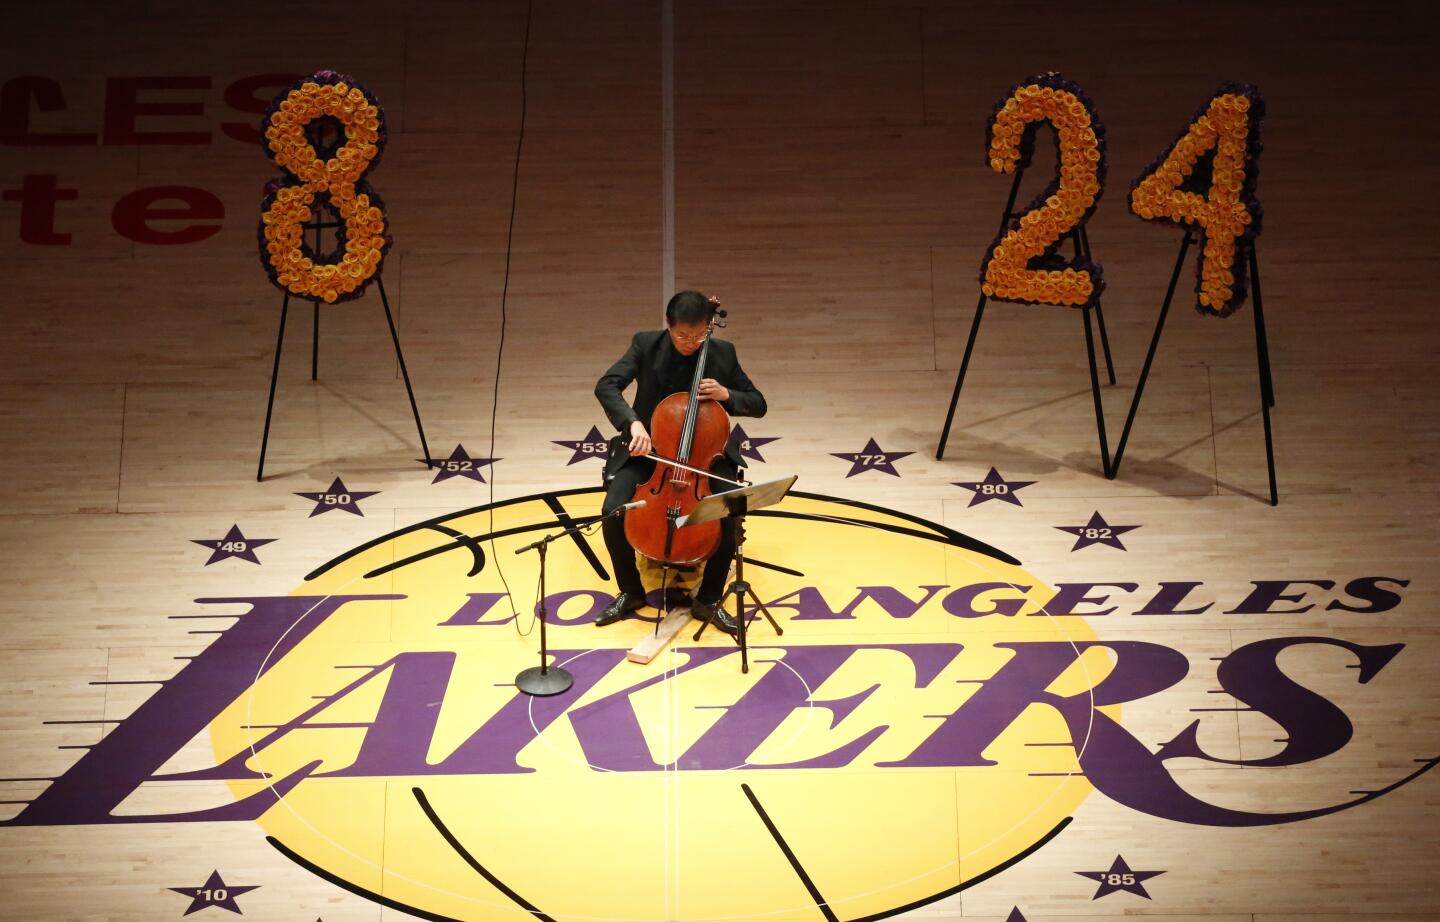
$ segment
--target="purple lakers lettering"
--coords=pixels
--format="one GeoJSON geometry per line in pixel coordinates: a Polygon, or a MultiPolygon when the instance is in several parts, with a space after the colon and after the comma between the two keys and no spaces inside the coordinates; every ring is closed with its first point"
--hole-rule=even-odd
{"type": "MultiPolygon", "coordinates": [[[[755,647],[757,656],[784,663],[761,673],[734,703],[705,704],[724,711],[670,766],[658,764],[645,740],[632,696],[657,683],[675,680],[735,655],[730,647],[689,648],[685,664],[665,674],[643,676],[598,698],[591,694],[602,680],[625,676],[624,650],[552,650],[572,672],[576,684],[562,696],[532,699],[516,691],[489,714],[472,734],[443,754],[431,752],[439,711],[457,665],[454,650],[406,650],[384,661],[343,671],[331,690],[303,703],[287,721],[257,730],[253,744],[210,769],[161,774],[160,767],[316,628],[347,605],[401,598],[393,595],[200,599],[202,603],[244,603],[249,611],[13,818],[9,825],[62,825],[255,819],[305,779],[525,773],[520,755],[549,725],[567,719],[589,765],[596,771],[831,769],[859,764],[892,770],[995,766],[987,751],[1030,707],[1049,708],[1068,728],[1080,772],[1106,796],[1146,814],[1187,823],[1237,827],[1289,822],[1333,813],[1372,799],[1433,767],[1433,760],[1388,787],[1347,801],[1297,812],[1253,813],[1211,804],[1178,785],[1166,763],[1189,759],[1260,768],[1299,765],[1335,754],[1350,741],[1354,726],[1340,706],[1289,677],[1277,663],[1291,649],[1320,646],[1343,650],[1356,683],[1370,683],[1403,649],[1404,644],[1366,644],[1320,636],[1271,637],[1241,646],[1219,661],[1214,676],[1225,695],[1278,723],[1285,737],[1279,752],[1251,759],[1222,758],[1202,749],[1193,721],[1155,751],[1101,710],[1156,695],[1178,684],[1192,669],[1186,655],[1161,644],[1131,640],[1005,642],[979,649],[1004,653],[1000,666],[969,675],[962,642],[923,642],[755,647]],[[320,758],[292,766],[258,793],[210,810],[168,815],[115,815],[117,806],[148,782],[261,779],[250,763],[298,732],[363,730],[359,747],[337,765],[320,758]],[[865,754],[892,729],[859,708],[881,685],[841,698],[816,698],[813,692],[858,656],[874,656],[878,650],[904,667],[886,674],[916,691],[961,681],[975,689],[946,712],[924,714],[934,725],[903,757],[883,760],[865,754]],[[805,708],[824,709],[835,732],[829,749],[786,762],[753,761],[788,717],[805,708]],[[1096,646],[1106,651],[1114,666],[1090,687],[1064,695],[1050,689],[1077,659],[1096,646]],[[342,724],[325,723],[323,711],[384,682],[372,720],[342,724]]],[[[993,601],[977,612],[974,600],[997,584],[962,587],[861,587],[848,604],[831,604],[813,586],[769,605],[793,608],[793,618],[850,618],[861,603],[870,600],[894,618],[908,618],[930,603],[954,617],[1014,617],[1019,599],[993,601]]],[[[1404,580],[1353,579],[1327,607],[1359,612],[1381,611],[1399,600],[1382,582],[1404,586],[1404,580]]],[[[437,616],[437,625],[467,629],[507,623],[492,614],[495,594],[473,594],[453,614],[437,616]]],[[[1333,581],[1260,582],[1238,609],[1298,602],[1302,586],[1332,588],[1333,581]]],[[[1061,584],[1057,593],[1071,603],[1101,606],[1114,591],[1134,593],[1136,583],[1061,584]]],[[[1144,614],[1187,614],[1180,606],[1193,583],[1166,583],[1141,608],[1144,614]]]]}

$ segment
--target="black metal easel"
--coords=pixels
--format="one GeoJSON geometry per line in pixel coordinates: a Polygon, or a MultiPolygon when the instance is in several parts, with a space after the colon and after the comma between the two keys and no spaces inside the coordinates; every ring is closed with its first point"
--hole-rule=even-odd
{"type": "MultiPolygon", "coordinates": [[[[779,502],[788,492],[798,477],[791,476],[759,484],[747,484],[738,489],[710,495],[701,500],[685,519],[685,525],[727,518],[735,519],[736,543],[733,557],[735,577],[715,604],[715,611],[723,611],[727,599],[734,595],[737,626],[735,637],[741,652],[742,673],[748,673],[747,622],[756,613],[762,614],[779,636],[783,631],[745,578],[744,567],[744,551],[746,518],[751,508],[761,509],[779,502]],[[748,615],[745,608],[747,596],[753,603],[753,609],[748,615]]],[[[712,619],[703,619],[692,639],[697,642],[712,619]]]]}
{"type": "MultiPolygon", "coordinates": [[[[747,596],[753,603],[753,611],[763,615],[778,635],[783,635],[783,631],[753,590],[744,575],[744,551],[746,516],[748,512],[747,499],[742,496],[730,502],[730,517],[735,518],[736,546],[734,557],[735,579],[727,587],[715,606],[717,610],[723,610],[727,599],[734,595],[737,627],[736,638],[741,654],[742,673],[748,673],[747,613],[745,608],[747,596]]],[[[697,641],[710,623],[710,619],[703,620],[691,640],[697,641]]]]}
{"type": "MultiPolygon", "coordinates": [[[[1248,249],[1248,282],[1253,299],[1261,404],[1265,441],[1271,506],[1279,505],[1273,446],[1273,440],[1270,410],[1275,404],[1273,382],[1263,310],[1256,244],[1252,241],[1248,249]]],[[[1189,248],[1194,242],[1191,232],[1187,230],[1182,240],[1172,274],[1127,418],[1108,477],[1112,479],[1116,476],[1128,441],[1183,265],[1189,248]]]]}
{"type": "MultiPolygon", "coordinates": [[[[393,317],[381,276],[377,275],[374,280],[379,292],[420,440],[427,467],[432,466],[431,456],[393,317]]],[[[285,332],[291,294],[287,289],[284,294],[275,356],[257,472],[257,481],[262,481],[285,332]]],[[[317,215],[314,220],[301,226],[314,232],[313,252],[317,257],[321,252],[321,230],[325,228],[335,229],[344,225],[340,220],[324,221],[317,215]]],[[[313,304],[312,381],[318,380],[319,301],[313,304]]]]}
{"type": "MultiPolygon", "coordinates": [[[[1110,470],[1110,460],[1094,345],[1094,336],[1090,314],[1092,307],[1096,314],[1109,383],[1113,386],[1116,382],[1106,327],[1099,299],[1095,303],[1082,308],[1091,383],[1096,415],[1097,431],[1103,468],[1108,477],[1110,470]]],[[[936,452],[936,460],[942,460],[961,391],[988,298],[982,290],[979,299],[936,452]]],[[[1002,216],[997,237],[1003,235],[1009,224],[1025,167],[1018,167],[1002,216]]],[[[1091,261],[1088,236],[1082,223],[1070,233],[1076,257],[1091,261]]]]}

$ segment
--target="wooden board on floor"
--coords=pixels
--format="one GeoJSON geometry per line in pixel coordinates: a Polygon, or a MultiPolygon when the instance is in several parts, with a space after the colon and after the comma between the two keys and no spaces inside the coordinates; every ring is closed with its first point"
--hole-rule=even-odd
{"type": "Polygon", "coordinates": [[[626,654],[628,660],[642,665],[651,662],[671,641],[675,636],[693,620],[689,609],[677,609],[671,611],[660,624],[657,631],[648,635],[626,654]]]}

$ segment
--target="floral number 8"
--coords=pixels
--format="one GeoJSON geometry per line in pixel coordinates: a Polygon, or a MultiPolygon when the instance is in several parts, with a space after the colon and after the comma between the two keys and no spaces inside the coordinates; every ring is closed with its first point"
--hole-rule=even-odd
{"type": "Polygon", "coordinates": [[[324,70],[298,83],[275,100],[262,125],[267,155],[289,175],[268,184],[260,222],[260,256],[272,282],[292,295],[329,303],[356,298],[377,273],[391,244],[382,202],[361,178],[377,162],[385,142],[384,117],[378,102],[368,91],[338,73],[324,70]],[[333,262],[310,249],[304,240],[304,224],[316,217],[318,208],[328,204],[338,217],[337,240],[342,251],[333,262]],[[332,119],[342,129],[345,141],[323,160],[307,130],[318,119],[332,119]]]}

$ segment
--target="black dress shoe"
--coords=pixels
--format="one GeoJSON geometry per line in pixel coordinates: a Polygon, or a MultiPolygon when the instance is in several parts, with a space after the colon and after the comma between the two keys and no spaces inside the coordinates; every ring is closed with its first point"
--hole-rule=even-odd
{"type": "Polygon", "coordinates": [[[621,619],[628,613],[642,608],[645,604],[644,594],[634,594],[621,591],[610,604],[605,607],[595,620],[596,626],[605,626],[621,619]]]}
{"type": "Polygon", "coordinates": [[[696,620],[707,621],[717,628],[732,636],[736,636],[738,632],[738,625],[734,617],[727,612],[718,602],[712,603],[705,603],[697,600],[692,607],[692,615],[696,620]]]}

